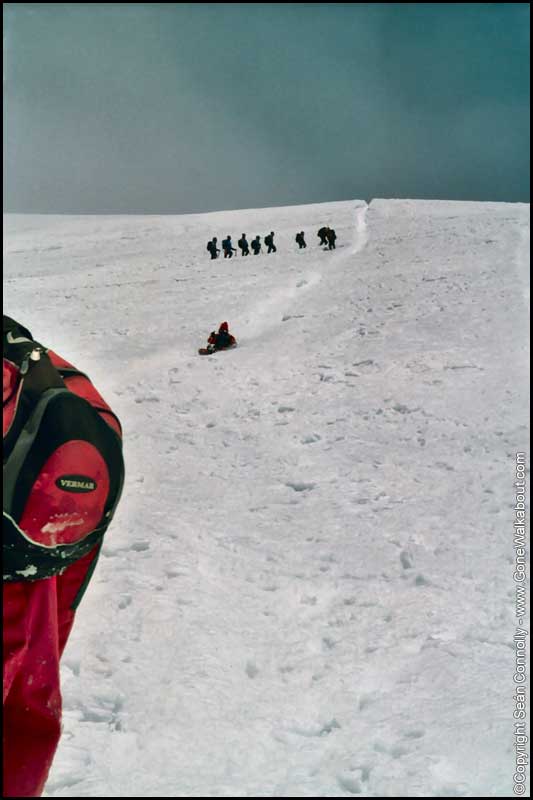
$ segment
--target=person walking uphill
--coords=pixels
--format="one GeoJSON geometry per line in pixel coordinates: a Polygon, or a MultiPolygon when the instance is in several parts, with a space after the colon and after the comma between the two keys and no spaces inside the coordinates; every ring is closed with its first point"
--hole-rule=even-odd
{"type": "Polygon", "coordinates": [[[120,422],[86,376],[53,352],[38,344],[26,328],[5,315],[3,319],[3,441],[4,449],[3,516],[3,797],[39,797],[43,791],[61,734],[60,660],[74,621],[75,614],[96,565],[104,535],[120,499],[124,473],[120,422]]]}
{"type": "Polygon", "coordinates": [[[267,254],[269,254],[272,252],[276,252],[277,250],[276,246],[274,244],[274,232],[271,232],[271,233],[264,237],[264,242],[267,247],[268,247],[267,254]]]}
{"type": "Polygon", "coordinates": [[[327,243],[327,235],[328,227],[324,226],[318,230],[317,235],[318,236],[320,240],[319,242],[319,246],[326,245],[327,243]]]}
{"type": "Polygon", "coordinates": [[[226,239],[222,241],[222,246],[224,253],[224,258],[230,258],[233,256],[233,252],[237,252],[235,247],[234,249],[232,245],[231,237],[228,235],[226,239]]]}
{"type": "Polygon", "coordinates": [[[331,250],[336,249],[335,242],[337,237],[334,229],[328,227],[326,235],[326,237],[328,245],[328,249],[331,250]]]}
{"type": "Polygon", "coordinates": [[[244,256],[248,256],[249,254],[249,246],[246,238],[246,234],[243,233],[241,239],[238,240],[238,245],[241,250],[241,255],[244,256]]]}
{"type": "Polygon", "coordinates": [[[261,249],[261,245],[260,236],[258,235],[252,240],[251,245],[254,255],[256,255],[260,253],[261,249]]]}
{"type": "Polygon", "coordinates": [[[299,250],[307,247],[304,237],[304,233],[303,231],[296,234],[295,240],[299,246],[299,250]]]}
{"type": "Polygon", "coordinates": [[[211,256],[212,260],[217,258],[218,254],[220,251],[217,247],[217,237],[212,237],[214,238],[210,241],[209,241],[207,245],[207,249],[211,256]]]}

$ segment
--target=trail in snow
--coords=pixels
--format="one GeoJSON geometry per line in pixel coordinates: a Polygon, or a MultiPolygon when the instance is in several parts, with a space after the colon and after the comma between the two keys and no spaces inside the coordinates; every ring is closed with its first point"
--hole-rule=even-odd
{"type": "Polygon", "coordinates": [[[515,452],[526,449],[528,429],[525,360],[527,341],[519,326],[528,280],[522,259],[529,228],[527,206],[380,200],[178,217],[92,218],[15,217],[6,219],[5,309],[91,376],[124,423],[127,476],[124,496],[63,659],[64,733],[46,790],[48,797],[325,796],[508,796],[512,786],[514,584],[511,521],[515,452]],[[263,233],[276,230],[277,254],[210,262],[204,244],[214,235],[263,233]],[[224,318],[240,342],[236,350],[199,359],[196,349],[224,318]],[[315,232],[323,224],[333,225],[339,236],[334,253],[318,248],[315,232]],[[298,252],[293,234],[305,229],[308,249],[298,252]]]}
{"type": "MultiPolygon", "coordinates": [[[[319,285],[324,273],[315,269],[307,272],[299,272],[297,276],[291,275],[290,279],[286,286],[282,287],[278,285],[257,303],[250,308],[240,321],[243,338],[249,344],[270,330],[278,328],[280,320],[286,322],[293,318],[299,318],[290,314],[290,310],[298,296],[314,289],[320,291],[319,285]]],[[[327,251],[330,258],[322,263],[331,272],[332,262],[334,270],[339,259],[345,261],[358,253],[365,247],[367,240],[367,231],[365,221],[367,208],[366,204],[355,208],[353,234],[350,252],[343,249],[331,253],[327,251]]],[[[343,242],[342,247],[350,246],[350,242],[343,242]]],[[[314,244],[311,239],[310,248],[314,244]]]]}

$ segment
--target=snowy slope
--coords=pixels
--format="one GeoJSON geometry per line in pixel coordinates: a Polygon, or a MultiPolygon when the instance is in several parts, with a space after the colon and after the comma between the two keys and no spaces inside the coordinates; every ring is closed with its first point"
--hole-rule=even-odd
{"type": "Polygon", "coordinates": [[[127,481],[124,496],[64,657],[64,734],[46,790],[48,797],[510,796],[513,772],[514,612],[513,490],[516,451],[527,450],[529,205],[382,200],[173,217],[6,217],[4,310],[31,328],[35,336],[87,371],[124,422],[127,481]],[[278,254],[211,262],[204,246],[210,237],[263,235],[274,229],[278,254]],[[234,351],[200,359],[195,352],[221,320],[228,320],[240,346],[234,351]],[[317,246],[316,230],[324,223],[337,228],[338,250],[328,253],[317,246]],[[298,252],[293,235],[305,230],[309,248],[298,252]]]}

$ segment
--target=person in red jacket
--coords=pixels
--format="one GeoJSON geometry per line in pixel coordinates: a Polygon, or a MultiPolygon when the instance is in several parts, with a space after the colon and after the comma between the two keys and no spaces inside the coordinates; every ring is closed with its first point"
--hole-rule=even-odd
{"type": "MultiPolygon", "coordinates": [[[[23,383],[34,362],[42,356],[63,378],[63,395],[75,394],[88,400],[96,412],[96,426],[102,425],[104,436],[109,435],[108,425],[113,431],[113,440],[121,435],[120,423],[86,377],[54,353],[36,346],[28,330],[4,316],[3,398],[4,474],[4,570],[3,593],[3,797],[39,797],[43,791],[61,734],[60,660],[71,630],[78,605],[90,579],[101,547],[101,540],[92,546],[95,522],[107,500],[101,469],[93,490],[75,490],[84,483],[70,474],[76,446],[85,445],[81,450],[83,471],[90,475],[90,444],[70,441],[54,451],[33,484],[27,503],[29,511],[16,518],[11,506],[6,513],[6,476],[10,447],[15,452],[20,395],[24,395],[23,383]],[[27,536],[32,551],[28,569],[10,568],[6,547],[9,533],[20,536],[23,554],[27,536]],[[84,553],[78,558],[70,556],[64,569],[36,567],[40,545],[43,551],[43,563],[52,550],[84,553]],[[24,361],[12,360],[11,350],[26,347],[24,361]],[[61,463],[58,475],[51,473],[52,466],[67,454],[67,470],[61,463]],[[45,503],[49,503],[49,522],[44,523],[45,503]],[[61,500],[61,480],[69,490],[61,500]],[[93,512],[93,518],[83,527],[82,519],[89,519],[93,512]],[[61,502],[67,511],[62,515],[61,502]],[[69,530],[67,519],[73,520],[69,530]]],[[[118,497],[122,487],[122,475],[118,480],[118,497]]]]}
{"type": "Polygon", "coordinates": [[[229,333],[229,327],[226,321],[220,324],[218,332],[212,331],[208,339],[208,347],[207,349],[213,352],[217,350],[224,350],[236,346],[237,343],[235,337],[229,333]]]}

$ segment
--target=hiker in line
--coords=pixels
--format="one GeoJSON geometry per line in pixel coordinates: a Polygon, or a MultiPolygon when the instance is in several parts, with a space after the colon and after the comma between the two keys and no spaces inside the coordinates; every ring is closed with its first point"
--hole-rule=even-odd
{"type": "Polygon", "coordinates": [[[272,252],[276,252],[277,250],[273,240],[274,238],[274,232],[271,232],[271,233],[264,237],[264,242],[265,244],[268,248],[267,254],[270,254],[272,252]]]}
{"type": "Polygon", "coordinates": [[[319,246],[326,245],[327,245],[327,233],[328,229],[327,226],[324,226],[318,230],[317,235],[320,239],[319,244],[319,246]]]}
{"type": "Polygon", "coordinates": [[[326,237],[328,245],[328,249],[331,250],[335,249],[336,233],[334,229],[328,227],[326,235],[326,237]]]}
{"type": "Polygon", "coordinates": [[[233,248],[231,238],[229,234],[226,239],[222,241],[222,247],[224,251],[224,258],[230,258],[233,256],[233,252],[237,252],[236,248],[233,248]]]}
{"type": "Polygon", "coordinates": [[[241,255],[244,256],[248,256],[249,254],[249,246],[246,238],[246,234],[244,233],[243,232],[241,239],[238,240],[238,245],[241,250],[241,255]]]}
{"type": "Polygon", "coordinates": [[[299,246],[299,249],[306,248],[306,243],[304,237],[304,233],[303,231],[301,232],[296,234],[295,240],[299,246]]]}
{"type": "Polygon", "coordinates": [[[258,235],[252,240],[251,245],[254,255],[258,255],[260,253],[261,249],[261,245],[260,236],[258,235]]]}
{"type": "Polygon", "coordinates": [[[212,240],[208,242],[207,247],[208,252],[211,254],[211,259],[213,260],[217,258],[218,257],[218,253],[220,253],[220,249],[217,248],[217,238],[215,237],[214,236],[212,240]]]}

